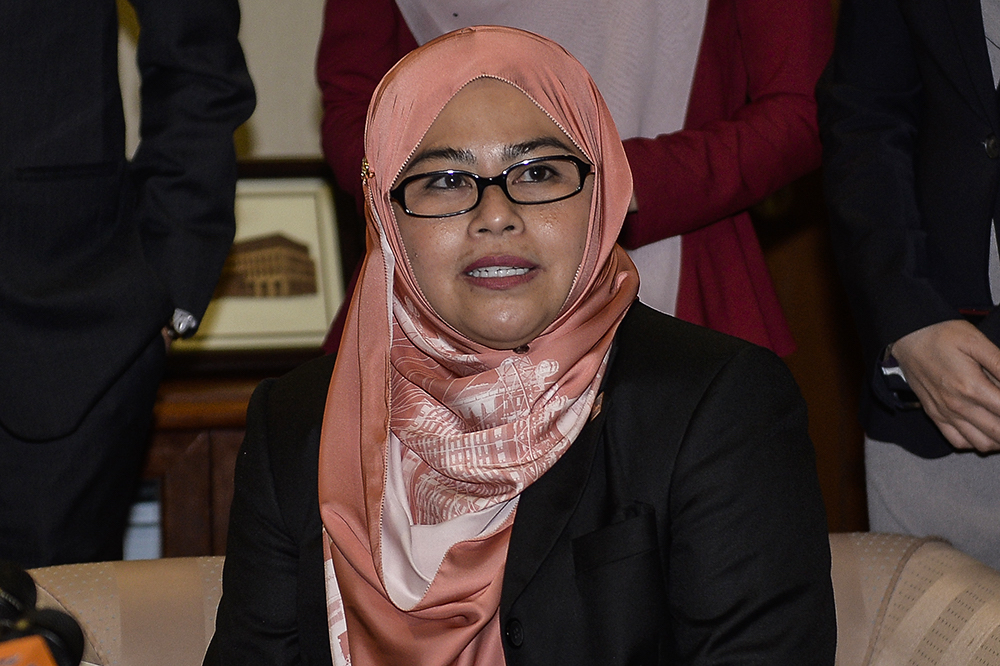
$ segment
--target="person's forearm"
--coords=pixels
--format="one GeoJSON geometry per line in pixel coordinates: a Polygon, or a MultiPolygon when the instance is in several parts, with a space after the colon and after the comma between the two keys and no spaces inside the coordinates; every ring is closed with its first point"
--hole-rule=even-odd
{"type": "Polygon", "coordinates": [[[746,210],[798,177],[818,167],[820,155],[814,88],[832,50],[832,19],[829,3],[819,0],[796,1],[733,0],[711,3],[693,86],[685,130],[648,139],[632,138],[624,141],[633,172],[637,212],[628,219],[621,241],[628,247],[635,247],[671,236],[686,233],[746,210]],[[727,77],[731,80],[746,80],[746,90],[731,90],[718,80],[727,77]],[[733,48],[731,32],[738,34],[737,48],[733,48]],[[731,106],[738,95],[741,107],[731,106]]]}
{"type": "Polygon", "coordinates": [[[173,304],[200,319],[211,297],[236,229],[233,209],[237,166],[232,132],[252,114],[256,97],[238,39],[240,17],[238,2],[229,0],[205,3],[198,0],[175,0],[168,2],[133,0],[141,26],[137,58],[142,81],[142,110],[139,147],[132,162],[131,177],[136,189],[137,216],[142,227],[145,253],[173,298],[173,304]]]}
{"type": "Polygon", "coordinates": [[[898,362],[904,376],[925,411],[952,445],[959,449],[975,449],[981,452],[1000,451],[1000,390],[996,378],[1000,377],[1000,350],[977,329],[965,320],[952,320],[929,326],[909,334],[892,344],[891,352],[898,362]]]}
{"type": "Polygon", "coordinates": [[[386,72],[404,55],[418,46],[393,0],[328,0],[325,7],[325,21],[317,58],[317,76],[323,99],[322,140],[324,153],[333,170],[338,185],[354,197],[359,211],[363,210],[361,163],[364,155],[363,140],[367,109],[376,86],[386,72]]]}

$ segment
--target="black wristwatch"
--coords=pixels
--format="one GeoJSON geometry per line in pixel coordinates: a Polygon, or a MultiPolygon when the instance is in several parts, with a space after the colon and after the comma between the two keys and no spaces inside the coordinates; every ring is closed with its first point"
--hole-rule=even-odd
{"type": "Polygon", "coordinates": [[[919,401],[909,385],[904,373],[892,353],[892,345],[890,344],[884,350],[880,364],[880,368],[885,386],[898,402],[898,406],[907,409],[913,409],[921,407],[919,401]]]}

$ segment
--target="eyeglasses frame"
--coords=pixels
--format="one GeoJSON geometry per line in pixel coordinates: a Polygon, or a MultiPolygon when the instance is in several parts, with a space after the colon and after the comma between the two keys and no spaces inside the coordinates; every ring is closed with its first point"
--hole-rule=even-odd
{"type": "Polygon", "coordinates": [[[390,198],[398,203],[409,216],[427,219],[440,219],[464,214],[477,208],[481,202],[485,189],[492,185],[498,186],[510,202],[520,205],[538,205],[558,202],[574,196],[581,192],[587,176],[596,172],[593,165],[573,155],[551,155],[529,158],[508,166],[499,175],[487,177],[467,171],[453,169],[427,172],[410,176],[401,181],[398,186],[389,191],[390,198]],[[578,168],[580,179],[578,187],[572,192],[552,200],[529,202],[516,201],[507,189],[507,177],[511,170],[538,162],[551,159],[568,160],[578,168]],[[445,175],[463,175],[471,177],[477,186],[477,198],[474,204],[466,209],[442,215],[429,215],[415,213],[409,210],[405,202],[405,187],[411,182],[430,176],[443,176],[445,175]]]}

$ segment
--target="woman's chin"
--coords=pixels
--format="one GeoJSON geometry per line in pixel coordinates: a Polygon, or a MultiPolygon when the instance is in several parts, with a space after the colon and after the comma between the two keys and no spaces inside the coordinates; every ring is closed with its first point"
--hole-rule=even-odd
{"type": "Polygon", "coordinates": [[[475,342],[496,350],[511,350],[528,345],[544,330],[544,326],[509,326],[497,325],[490,327],[479,327],[475,330],[461,332],[475,342]]]}

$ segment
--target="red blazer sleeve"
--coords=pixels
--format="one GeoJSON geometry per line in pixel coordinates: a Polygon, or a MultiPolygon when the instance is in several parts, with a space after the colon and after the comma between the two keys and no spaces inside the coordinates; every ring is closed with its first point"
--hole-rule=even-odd
{"type": "Polygon", "coordinates": [[[404,55],[418,46],[393,0],[326,0],[324,27],[317,56],[317,75],[323,101],[322,140],[325,157],[331,166],[339,186],[354,197],[359,211],[363,210],[361,165],[364,154],[363,141],[367,109],[374,90],[384,74],[404,55]]]}
{"type": "Polygon", "coordinates": [[[631,166],[639,211],[628,217],[620,241],[631,248],[692,231],[745,210],[788,183],[819,166],[820,154],[814,88],[832,50],[832,15],[829,0],[710,0],[707,17],[684,130],[650,139],[636,138],[624,141],[631,166]]]}

